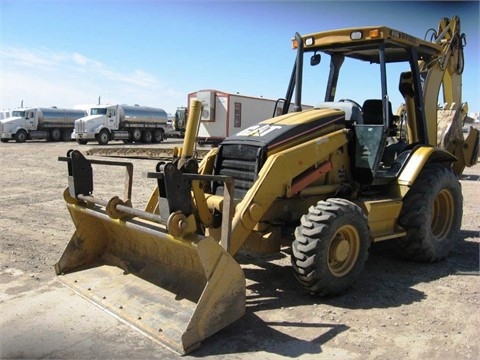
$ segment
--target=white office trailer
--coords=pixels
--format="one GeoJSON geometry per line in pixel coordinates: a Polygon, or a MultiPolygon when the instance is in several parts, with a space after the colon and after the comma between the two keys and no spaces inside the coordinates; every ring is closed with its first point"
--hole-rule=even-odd
{"type": "Polygon", "coordinates": [[[203,106],[198,133],[198,142],[211,143],[217,143],[227,137],[235,134],[261,121],[272,117],[281,113],[283,104],[282,102],[278,102],[276,110],[275,107],[277,101],[260,97],[255,97],[236,94],[215,90],[201,90],[188,94],[188,104],[191,99],[196,99],[202,102],[203,106]]]}

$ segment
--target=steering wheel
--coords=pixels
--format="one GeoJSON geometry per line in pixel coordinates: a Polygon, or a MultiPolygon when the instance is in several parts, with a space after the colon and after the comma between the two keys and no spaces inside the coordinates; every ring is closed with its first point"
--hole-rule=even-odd
{"type": "Polygon", "coordinates": [[[350,102],[354,104],[359,107],[359,108],[363,113],[363,109],[362,106],[355,101],[347,98],[343,98],[345,99],[340,99],[339,102],[350,102]]]}

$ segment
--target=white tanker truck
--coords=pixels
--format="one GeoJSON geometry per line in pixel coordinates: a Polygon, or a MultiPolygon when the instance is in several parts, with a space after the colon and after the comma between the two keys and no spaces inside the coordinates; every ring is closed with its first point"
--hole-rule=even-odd
{"type": "Polygon", "coordinates": [[[7,142],[10,140],[14,140],[19,143],[33,139],[46,139],[50,141],[69,141],[74,128],[75,120],[86,115],[85,110],[73,109],[64,109],[53,107],[51,108],[21,108],[12,111],[11,116],[0,121],[0,138],[1,142],[7,142]]]}
{"type": "Polygon", "coordinates": [[[75,121],[75,129],[72,135],[76,139],[78,143],[83,145],[88,143],[88,141],[96,140],[100,145],[105,145],[111,140],[122,140],[126,143],[136,142],[145,143],[160,143],[165,137],[165,130],[168,118],[167,114],[163,109],[134,105],[136,106],[120,105],[98,105],[90,109],[90,115],[86,116],[75,121]]]}

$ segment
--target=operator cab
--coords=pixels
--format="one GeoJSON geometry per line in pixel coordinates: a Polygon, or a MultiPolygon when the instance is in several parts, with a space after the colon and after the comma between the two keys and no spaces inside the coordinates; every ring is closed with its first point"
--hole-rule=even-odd
{"type": "Polygon", "coordinates": [[[418,144],[428,144],[428,137],[423,105],[422,81],[419,66],[419,59],[428,62],[436,53],[435,45],[385,27],[361,28],[319,33],[301,36],[297,33],[293,41],[293,47],[297,50],[297,54],[285,100],[283,114],[287,113],[292,104],[294,111],[302,111],[302,101],[308,103],[303,93],[309,91],[316,95],[320,84],[326,84],[324,100],[314,108],[330,108],[344,111],[346,127],[352,129],[353,136],[350,149],[353,161],[352,172],[359,183],[364,185],[384,183],[396,179],[402,167],[412,150],[413,145],[408,147],[404,137],[400,137],[398,132],[399,116],[393,115],[391,98],[401,103],[413,103],[414,114],[409,114],[416,122],[414,142],[418,144]],[[358,93],[365,97],[362,101],[352,100],[346,97],[352,94],[353,89],[361,89],[358,93]],[[303,66],[305,56],[310,56],[310,67],[303,66]],[[318,66],[324,71],[313,70],[318,66]],[[321,58],[328,60],[322,63],[321,58]],[[408,80],[404,80],[407,73],[408,80]]]}

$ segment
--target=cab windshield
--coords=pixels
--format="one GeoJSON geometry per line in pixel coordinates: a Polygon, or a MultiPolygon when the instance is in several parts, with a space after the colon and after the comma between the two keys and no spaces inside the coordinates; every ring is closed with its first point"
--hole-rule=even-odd
{"type": "Polygon", "coordinates": [[[25,115],[25,111],[13,111],[12,113],[12,117],[24,117],[25,115]]]}
{"type": "Polygon", "coordinates": [[[107,109],[108,108],[92,108],[90,114],[91,115],[106,115],[107,109]]]}

